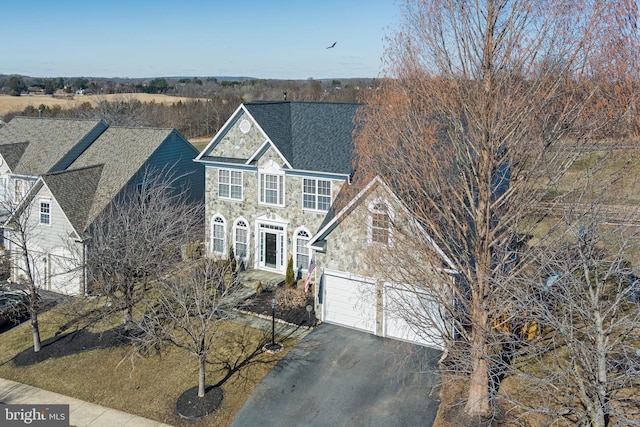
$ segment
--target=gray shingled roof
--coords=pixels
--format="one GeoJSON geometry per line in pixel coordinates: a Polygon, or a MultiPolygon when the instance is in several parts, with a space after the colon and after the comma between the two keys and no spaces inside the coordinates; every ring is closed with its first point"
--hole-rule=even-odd
{"type": "Polygon", "coordinates": [[[35,176],[47,173],[84,138],[99,126],[106,127],[105,123],[99,120],[58,119],[15,117],[8,124],[0,128],[0,152],[11,168],[13,173],[35,176]]]}
{"type": "Polygon", "coordinates": [[[244,104],[247,110],[294,169],[332,173],[351,174],[352,168],[354,116],[359,104],[280,101],[276,102],[256,102],[244,104]]]}
{"type": "Polygon", "coordinates": [[[164,129],[109,127],[69,168],[69,170],[85,168],[102,164],[102,169],[91,207],[90,207],[83,227],[76,231],[84,231],[142,167],[149,158],[168,137],[175,130],[164,129]]]}
{"type": "Polygon", "coordinates": [[[78,233],[82,233],[85,229],[94,197],[103,169],[103,165],[90,166],[92,167],[71,170],[43,175],[42,179],[50,190],[74,228],[78,233]]]}
{"type": "Polygon", "coordinates": [[[29,144],[28,142],[23,142],[19,143],[9,144],[0,145],[0,153],[7,163],[8,167],[13,171],[14,171],[29,144]]]}

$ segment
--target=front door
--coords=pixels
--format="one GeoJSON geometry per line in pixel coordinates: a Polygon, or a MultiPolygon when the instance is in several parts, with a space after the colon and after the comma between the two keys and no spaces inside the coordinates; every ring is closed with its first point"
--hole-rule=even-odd
{"type": "Polygon", "coordinates": [[[285,269],[286,255],[286,234],[285,227],[282,225],[258,222],[257,229],[258,268],[273,270],[284,273],[285,269]]]}
{"type": "Polygon", "coordinates": [[[272,233],[265,233],[264,254],[265,266],[271,268],[277,268],[277,235],[272,233]]]}

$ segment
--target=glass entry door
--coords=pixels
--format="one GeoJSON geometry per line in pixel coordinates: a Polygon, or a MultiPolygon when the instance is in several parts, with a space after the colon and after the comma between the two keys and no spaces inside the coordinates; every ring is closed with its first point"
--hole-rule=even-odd
{"type": "Polygon", "coordinates": [[[277,235],[273,233],[265,233],[264,248],[264,254],[265,266],[271,268],[277,268],[277,235]]]}
{"type": "Polygon", "coordinates": [[[284,272],[286,255],[284,227],[277,225],[258,223],[259,233],[259,267],[275,270],[279,272],[284,272]]]}

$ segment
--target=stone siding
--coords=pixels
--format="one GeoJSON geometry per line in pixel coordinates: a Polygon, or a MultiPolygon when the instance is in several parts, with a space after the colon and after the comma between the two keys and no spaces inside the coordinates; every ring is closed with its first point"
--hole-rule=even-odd
{"type": "MultiPolygon", "coordinates": [[[[243,201],[236,201],[218,198],[218,168],[209,166],[206,169],[206,217],[207,231],[206,239],[208,251],[210,254],[211,226],[211,221],[214,215],[219,214],[223,216],[226,222],[226,243],[227,249],[233,240],[233,225],[236,220],[241,217],[247,220],[249,227],[250,259],[247,265],[252,266],[255,261],[252,257],[256,252],[255,243],[255,219],[264,215],[275,214],[287,221],[287,248],[286,259],[294,255],[294,246],[295,242],[293,234],[299,227],[305,227],[309,232],[311,236],[316,233],[327,212],[302,210],[302,186],[304,177],[295,175],[285,175],[285,207],[262,205],[258,203],[258,170],[243,170],[243,201]]],[[[340,180],[332,180],[332,199],[336,197],[344,182],[340,180]]]]}
{"type": "Polygon", "coordinates": [[[266,140],[265,136],[249,116],[242,113],[238,117],[231,125],[229,129],[214,148],[210,154],[212,156],[218,156],[222,157],[246,159],[250,158],[255,152],[266,140]],[[244,120],[248,120],[251,125],[249,130],[246,134],[240,129],[240,125],[244,120]]]}

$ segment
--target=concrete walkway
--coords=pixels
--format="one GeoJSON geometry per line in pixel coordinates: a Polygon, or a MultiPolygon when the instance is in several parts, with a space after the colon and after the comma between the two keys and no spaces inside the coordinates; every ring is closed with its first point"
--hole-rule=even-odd
{"type": "Polygon", "coordinates": [[[49,404],[68,404],[70,412],[70,425],[77,427],[118,427],[122,426],[133,427],[171,427],[169,425],[105,407],[27,385],[4,379],[0,379],[0,404],[32,404],[36,405],[49,404]]]}

